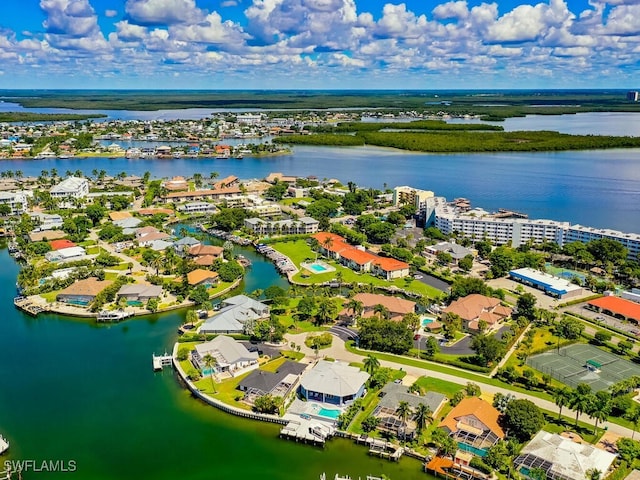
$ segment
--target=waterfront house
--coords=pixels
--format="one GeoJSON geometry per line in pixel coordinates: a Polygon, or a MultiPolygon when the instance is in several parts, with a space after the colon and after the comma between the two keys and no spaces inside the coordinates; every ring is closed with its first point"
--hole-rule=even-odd
{"type": "Polygon", "coordinates": [[[129,284],[121,286],[116,295],[118,299],[123,297],[128,301],[145,303],[152,298],[156,299],[160,298],[163,292],[163,288],[161,286],[146,284],[129,284]]]}
{"type": "Polygon", "coordinates": [[[217,272],[201,269],[197,269],[192,271],[187,274],[187,280],[189,285],[194,286],[204,285],[208,288],[217,284],[219,276],[217,272]]]}
{"type": "Polygon", "coordinates": [[[19,191],[17,192],[0,192],[0,204],[8,205],[11,210],[10,215],[19,215],[25,213],[28,206],[28,198],[33,198],[33,192],[30,191],[26,192],[19,191]]]}
{"type": "Polygon", "coordinates": [[[120,227],[123,229],[123,233],[125,233],[124,231],[131,231],[131,233],[135,233],[134,229],[138,228],[142,222],[139,218],[131,217],[125,217],[120,219],[114,220],[111,222],[116,226],[120,227]]]}
{"type": "Polygon", "coordinates": [[[544,431],[540,431],[521,451],[519,456],[514,460],[514,464],[520,473],[527,478],[532,478],[531,472],[535,469],[543,469],[545,478],[552,480],[583,480],[590,477],[589,470],[599,471],[602,478],[607,477],[616,458],[615,454],[586,443],[544,431]]]}
{"type": "Polygon", "coordinates": [[[244,400],[252,404],[255,398],[268,394],[279,397],[284,398],[297,387],[301,375],[308,365],[290,361],[285,361],[276,372],[271,372],[264,370],[254,370],[238,384],[238,390],[245,392],[244,400]]]}
{"type": "Polygon", "coordinates": [[[58,184],[53,186],[50,190],[51,197],[55,199],[83,198],[87,196],[89,192],[89,181],[85,178],[70,176],[58,184]]]}
{"type": "Polygon", "coordinates": [[[114,282],[106,280],[101,281],[94,277],[91,277],[86,279],[77,281],[72,284],[58,293],[56,297],[56,301],[80,306],[87,306],[92,302],[98,294],[114,282]]]}
{"type": "Polygon", "coordinates": [[[198,244],[200,245],[195,245],[189,248],[188,253],[190,256],[198,258],[204,256],[210,256],[215,258],[213,259],[222,259],[224,250],[223,247],[211,245],[198,244]]]}
{"type": "Polygon", "coordinates": [[[505,434],[498,422],[500,412],[489,403],[478,397],[466,397],[447,414],[438,427],[445,430],[458,444],[458,451],[455,458],[455,462],[467,466],[473,455],[485,457],[488,449],[504,438],[505,434]]]}
{"type": "Polygon", "coordinates": [[[369,377],[368,373],[342,362],[332,362],[320,359],[313,368],[305,373],[301,378],[299,391],[302,397],[309,401],[315,401],[343,406],[351,403],[365,394],[365,384],[369,377]]]}
{"type": "Polygon", "coordinates": [[[208,342],[196,345],[191,356],[192,362],[196,368],[202,371],[207,368],[203,360],[205,356],[210,355],[215,359],[216,363],[214,369],[216,374],[227,373],[232,376],[237,376],[257,368],[259,355],[257,352],[251,352],[243,345],[232,338],[224,335],[220,335],[208,342]]]}
{"type": "Polygon", "coordinates": [[[153,241],[158,240],[166,240],[170,238],[169,234],[162,232],[156,228],[152,226],[146,226],[136,230],[135,235],[139,245],[142,246],[149,246],[153,241]]]}
{"type": "Polygon", "coordinates": [[[510,316],[512,312],[511,308],[501,305],[500,299],[477,294],[472,294],[456,300],[443,310],[443,313],[451,313],[457,315],[462,319],[464,328],[471,332],[479,332],[480,321],[484,321],[489,329],[495,328],[506,318],[510,316]]]}
{"type": "Polygon", "coordinates": [[[50,251],[45,254],[45,259],[51,262],[60,262],[73,261],[81,259],[86,256],[86,252],[84,248],[77,246],[72,247],[64,248],[57,250],[50,251]]]}
{"type": "Polygon", "coordinates": [[[272,221],[267,221],[257,217],[244,220],[244,227],[253,233],[259,235],[288,234],[312,234],[318,231],[319,222],[311,217],[303,217],[299,219],[292,219],[272,221]]]}
{"type": "Polygon", "coordinates": [[[377,394],[382,398],[371,415],[379,419],[378,429],[384,432],[389,433],[405,440],[410,440],[414,438],[417,427],[414,417],[409,418],[405,424],[398,416],[396,412],[399,405],[402,401],[406,402],[414,413],[420,404],[425,404],[429,409],[434,417],[447,400],[445,396],[439,393],[432,392],[428,392],[424,395],[418,395],[414,393],[410,393],[407,386],[401,384],[389,383],[377,394]]]}
{"type": "Polygon", "coordinates": [[[68,248],[76,247],[75,243],[67,239],[54,239],[48,242],[50,246],[52,251],[55,251],[68,248]]]}
{"type": "Polygon", "coordinates": [[[174,248],[177,252],[181,254],[193,247],[199,245],[201,242],[195,238],[187,236],[179,239],[173,243],[174,248]]]}
{"type": "Polygon", "coordinates": [[[220,310],[214,313],[212,317],[207,318],[199,330],[200,333],[209,334],[216,334],[223,333],[234,334],[238,333],[251,332],[255,322],[269,317],[270,311],[269,306],[245,295],[238,295],[222,301],[220,310]]]}
{"type": "MultiPolygon", "coordinates": [[[[384,295],[368,293],[358,293],[352,299],[361,302],[363,307],[362,318],[370,318],[377,314],[374,311],[377,305],[382,305],[389,311],[390,319],[396,321],[400,321],[407,313],[415,313],[416,309],[416,303],[412,301],[384,295]]],[[[346,307],[347,301],[345,304],[345,308],[341,311],[339,317],[343,320],[351,319],[354,313],[346,307]]]]}
{"type": "Polygon", "coordinates": [[[178,206],[177,210],[182,213],[206,213],[211,214],[215,213],[217,209],[213,204],[205,202],[190,202],[178,206]]]}
{"type": "Polygon", "coordinates": [[[169,180],[162,183],[163,187],[170,191],[184,191],[188,190],[188,184],[185,178],[181,176],[176,176],[169,180]]]}
{"type": "Polygon", "coordinates": [[[46,241],[64,238],[67,234],[61,230],[44,230],[42,231],[35,231],[29,234],[29,240],[32,242],[46,241]]]}
{"type": "Polygon", "coordinates": [[[48,214],[40,212],[35,212],[30,214],[30,217],[36,226],[35,231],[40,231],[56,229],[60,229],[63,224],[63,220],[60,214],[48,214]]]}

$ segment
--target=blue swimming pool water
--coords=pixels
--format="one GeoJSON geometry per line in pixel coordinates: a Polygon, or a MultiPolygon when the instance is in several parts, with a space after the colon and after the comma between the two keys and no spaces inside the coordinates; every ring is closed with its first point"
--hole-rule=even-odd
{"type": "Polygon", "coordinates": [[[429,324],[433,322],[435,320],[432,318],[426,317],[428,318],[423,318],[421,323],[423,327],[424,327],[429,324]]]}
{"type": "Polygon", "coordinates": [[[320,415],[329,418],[334,419],[334,420],[338,418],[341,412],[338,410],[334,409],[330,409],[320,408],[318,412],[319,414],[320,415]]]}
{"type": "Polygon", "coordinates": [[[308,266],[315,272],[320,273],[322,273],[327,271],[329,270],[325,267],[319,264],[315,264],[315,263],[308,266]]]}

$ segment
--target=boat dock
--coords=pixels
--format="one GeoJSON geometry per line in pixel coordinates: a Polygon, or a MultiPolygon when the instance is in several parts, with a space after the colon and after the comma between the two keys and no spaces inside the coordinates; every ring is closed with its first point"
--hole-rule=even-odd
{"type": "Polygon", "coordinates": [[[14,298],[14,306],[20,310],[32,316],[36,317],[40,313],[47,311],[45,307],[34,302],[27,297],[21,296],[14,298]]]}
{"type": "Polygon", "coordinates": [[[392,444],[392,443],[373,438],[371,438],[369,450],[369,455],[373,455],[390,460],[394,461],[398,461],[404,452],[403,448],[392,444]]]}
{"type": "Polygon", "coordinates": [[[161,371],[166,366],[172,366],[172,356],[166,353],[160,356],[152,355],[153,369],[155,371],[161,371]]]}
{"type": "Polygon", "coordinates": [[[292,419],[280,430],[280,437],[293,440],[297,442],[302,442],[324,447],[326,440],[335,434],[335,430],[327,425],[317,422],[300,418],[301,419],[292,419]]]}

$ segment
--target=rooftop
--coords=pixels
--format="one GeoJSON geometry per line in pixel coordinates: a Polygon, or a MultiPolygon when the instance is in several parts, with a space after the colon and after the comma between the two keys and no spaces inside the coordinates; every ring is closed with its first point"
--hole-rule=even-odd
{"type": "Polygon", "coordinates": [[[632,301],[613,296],[605,296],[588,302],[588,304],[611,312],[615,314],[620,314],[627,318],[632,318],[640,322],[640,304],[632,301]]]}
{"type": "Polygon", "coordinates": [[[320,392],[342,398],[343,397],[357,394],[369,377],[369,374],[357,368],[341,362],[332,362],[320,360],[311,370],[305,373],[301,379],[301,383],[306,391],[320,392]]]}
{"type": "Polygon", "coordinates": [[[58,295],[94,296],[95,296],[114,282],[107,280],[101,281],[94,277],[91,277],[86,279],[77,281],[61,291],[60,291],[58,295]]]}
{"type": "Polygon", "coordinates": [[[498,423],[500,412],[490,404],[478,397],[466,397],[457,405],[453,408],[440,424],[440,427],[446,427],[452,432],[458,431],[458,423],[460,419],[469,416],[473,416],[476,418],[490,430],[500,438],[504,438],[505,434],[498,423]]]}

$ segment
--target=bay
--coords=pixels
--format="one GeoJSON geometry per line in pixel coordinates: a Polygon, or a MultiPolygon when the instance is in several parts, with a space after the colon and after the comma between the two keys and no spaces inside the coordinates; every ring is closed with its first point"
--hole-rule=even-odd
{"type": "Polygon", "coordinates": [[[447,198],[466,197],[475,205],[490,210],[505,208],[526,213],[531,217],[567,221],[593,227],[614,229],[629,233],[640,233],[640,149],[469,154],[437,154],[415,153],[375,147],[351,147],[347,148],[295,146],[291,154],[270,157],[235,159],[193,158],[167,159],[85,158],[30,160],[3,160],[0,164],[1,169],[20,170],[26,175],[39,175],[41,171],[56,168],[59,174],[79,169],[89,175],[93,169],[103,169],[112,175],[123,171],[141,176],[147,170],[156,178],[202,173],[206,177],[214,170],[222,176],[236,175],[243,179],[262,178],[272,172],[326,178],[337,178],[343,182],[354,181],[362,187],[382,188],[406,185],[429,190],[447,198]]]}

